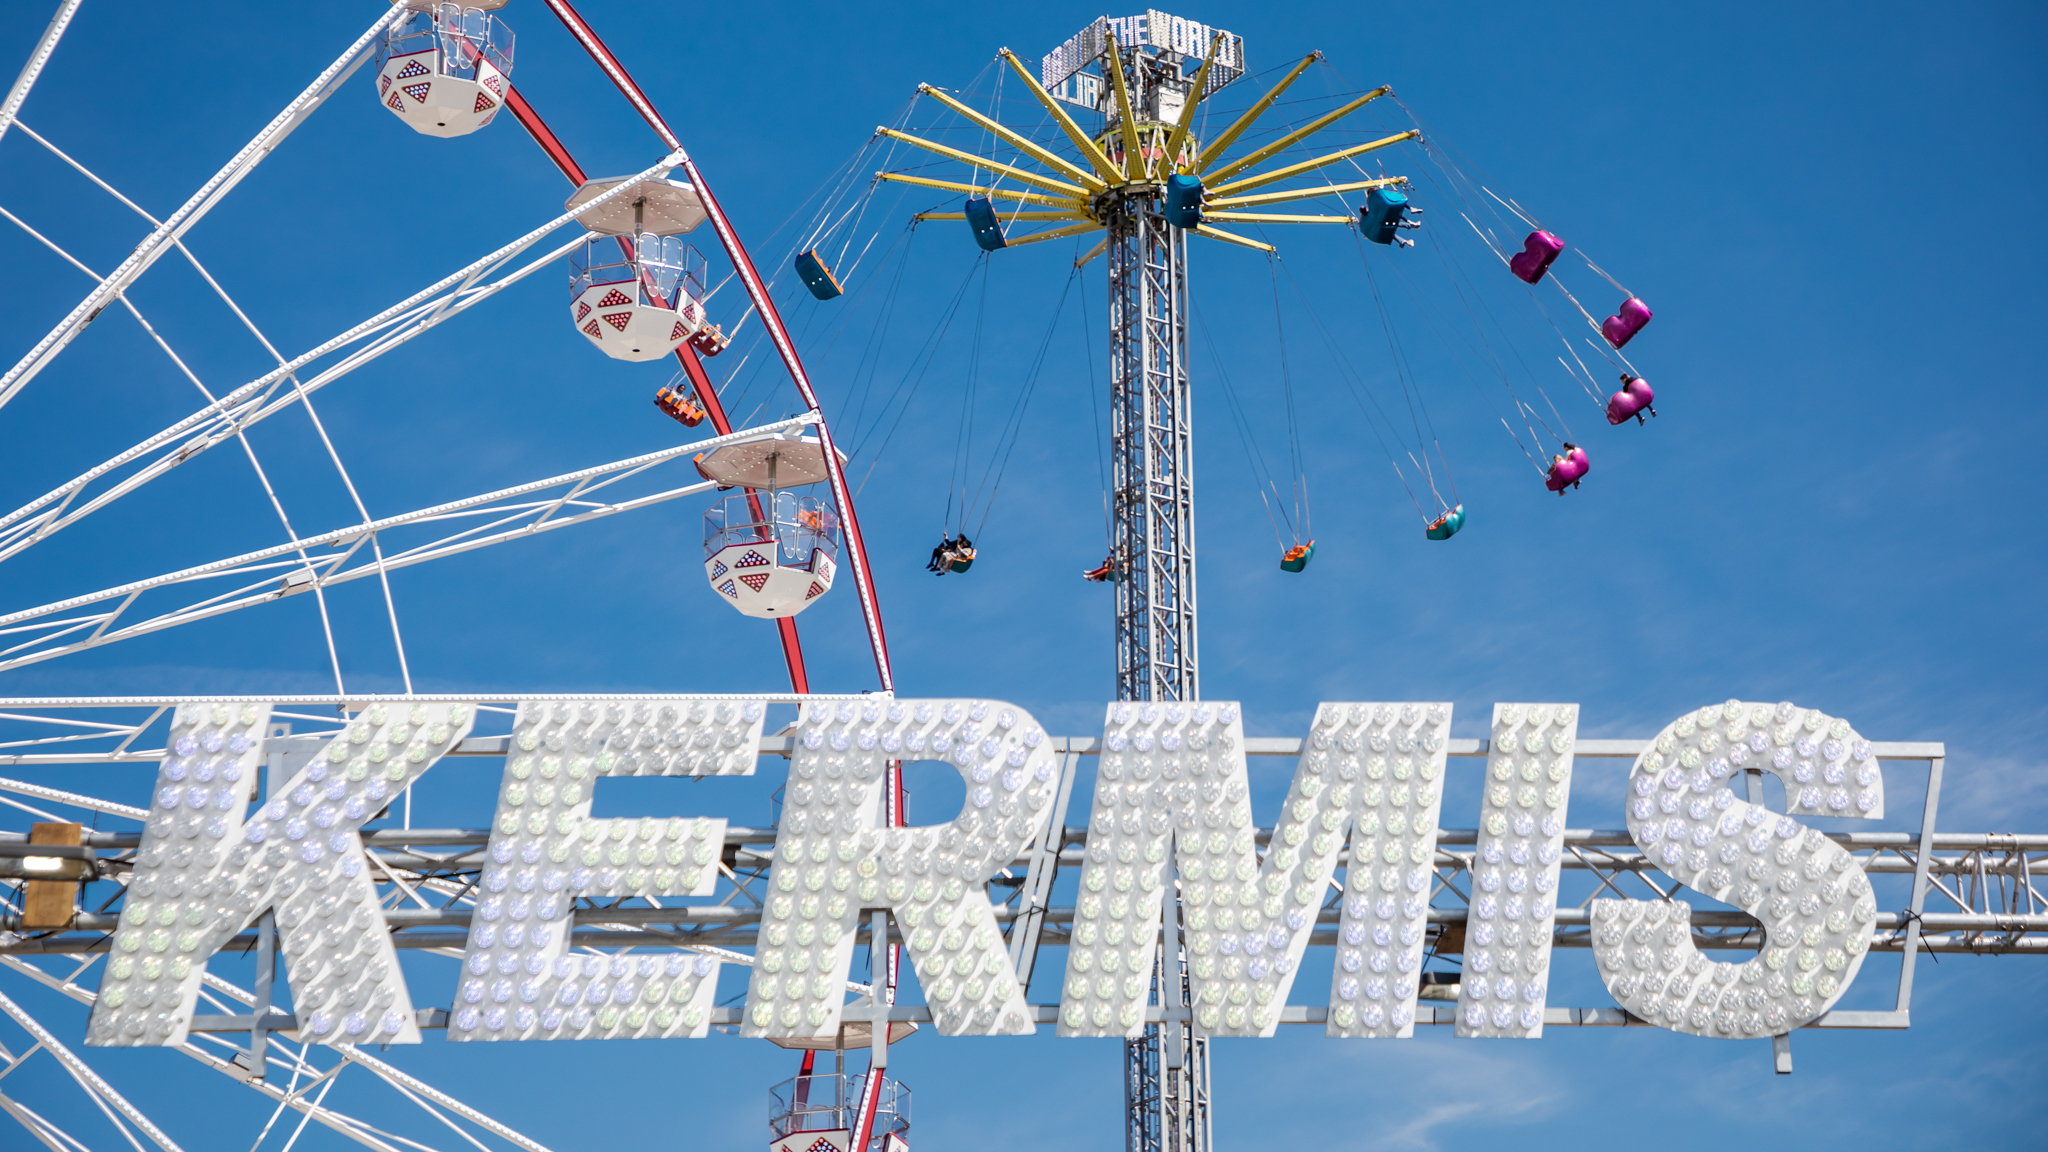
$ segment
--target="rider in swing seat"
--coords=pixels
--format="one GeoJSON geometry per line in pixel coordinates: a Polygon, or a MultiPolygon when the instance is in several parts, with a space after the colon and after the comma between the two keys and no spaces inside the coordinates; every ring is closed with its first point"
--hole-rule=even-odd
{"type": "Polygon", "coordinates": [[[976,556],[976,552],[970,540],[963,534],[957,537],[947,536],[934,550],[931,558],[927,565],[928,570],[942,575],[948,572],[963,573],[970,568],[976,556]]]}

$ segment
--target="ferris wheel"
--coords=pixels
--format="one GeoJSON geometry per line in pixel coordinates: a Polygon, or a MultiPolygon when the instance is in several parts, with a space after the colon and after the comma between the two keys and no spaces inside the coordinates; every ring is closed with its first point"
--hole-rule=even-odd
{"type": "MultiPolygon", "coordinates": [[[[157,219],[24,120],[24,106],[82,3],[62,0],[0,108],[0,143],[44,150],[138,217],[146,235],[115,269],[97,271],[75,256],[64,233],[6,213],[9,222],[87,278],[84,298],[0,376],[0,415],[109,309],[129,315],[203,399],[190,413],[0,516],[0,564],[22,555],[214,449],[242,455],[285,536],[284,542],[39,604],[0,604],[0,674],[308,593],[315,603],[344,724],[351,712],[328,594],[356,580],[377,580],[406,697],[415,695],[390,572],[691,497],[706,497],[701,609],[773,620],[795,695],[811,692],[794,618],[842,584],[852,586],[882,691],[894,688],[887,643],[844,464],[796,346],[736,229],[682,143],[595,30],[566,0],[545,4],[653,132],[652,162],[630,175],[589,177],[515,84],[516,38],[497,1],[398,0],[355,39],[175,212],[157,219]],[[271,339],[208,270],[187,235],[329,98],[372,98],[396,120],[388,128],[446,140],[495,129],[507,111],[568,181],[562,211],[297,354],[271,339]],[[656,394],[650,419],[705,429],[693,441],[393,514],[367,506],[323,411],[326,387],[536,274],[565,276],[564,321],[599,355],[626,362],[676,361],[676,376],[656,394]],[[129,296],[128,289],[165,258],[190,265],[275,366],[230,387],[210,387],[129,296]],[[358,515],[323,532],[294,519],[275,482],[279,463],[251,444],[251,429],[285,412],[307,419],[358,515]],[[749,323],[795,385],[797,414],[741,428],[730,419],[706,366],[749,323]],[[710,263],[686,236],[708,223],[738,296],[714,319],[710,263]]],[[[544,1147],[502,1122],[356,1046],[412,1033],[412,1022],[355,1011],[296,1035],[268,1031],[271,967],[247,987],[208,974],[207,1004],[244,1023],[245,1047],[197,1033],[179,1049],[197,1063],[277,1104],[256,1139],[292,1144],[310,1122],[370,1148],[425,1147],[380,1117],[355,1116],[324,1101],[340,1071],[360,1068],[470,1146],[544,1147]]],[[[3,994],[0,1009],[35,1039],[25,1051],[0,1050],[0,1075],[47,1052],[131,1145],[179,1146],[56,1032],[3,994]]],[[[171,720],[168,709],[147,707],[112,724],[9,715],[34,731],[0,749],[7,764],[43,763],[37,745],[98,740],[86,758],[125,763],[171,720]]],[[[30,879],[9,856],[0,869],[12,881],[2,965],[11,976],[93,1005],[82,967],[51,965],[37,955],[30,879]]],[[[65,828],[63,812],[132,823],[148,814],[127,804],[9,779],[0,803],[65,828]]],[[[386,874],[406,891],[474,905],[447,858],[386,874]]],[[[50,1148],[83,1148],[63,1120],[0,1094],[0,1109],[50,1148]]],[[[133,832],[89,833],[60,859],[88,861],[72,879],[122,880],[121,864],[96,860],[92,844],[132,844],[133,832]]],[[[238,755],[281,731],[226,708],[214,719],[238,755]]],[[[719,962],[747,959],[715,948],[695,953],[698,976],[719,962]]],[[[422,733],[449,726],[439,712],[412,720],[422,733]]],[[[262,955],[274,954],[274,928],[265,920],[262,955]]]]}
{"type": "MultiPolygon", "coordinates": [[[[590,179],[512,81],[515,39],[492,2],[477,6],[404,0],[368,30],[177,211],[159,222],[16,117],[77,6],[65,3],[10,93],[0,132],[15,128],[141,215],[151,230],[130,256],[104,278],[71,256],[60,240],[13,221],[98,283],[56,326],[0,377],[0,409],[20,394],[102,313],[117,306],[131,313],[207,400],[190,414],[0,517],[0,562],[20,554],[217,446],[246,454],[289,538],[287,543],[0,615],[0,672],[310,591],[319,602],[337,584],[375,576],[388,594],[391,570],[716,489],[740,491],[707,518],[706,575],[713,595],[745,614],[777,620],[794,690],[809,688],[792,618],[832,589],[841,561],[848,563],[883,689],[892,686],[885,638],[843,464],[800,357],[752,260],[694,162],[630,76],[567,3],[549,4],[668,149],[659,163],[631,176],[590,179]],[[508,108],[574,186],[561,214],[295,357],[276,348],[187,248],[183,238],[308,117],[365,66],[382,105],[405,126],[430,137],[453,138],[484,130],[508,108]],[[559,270],[567,257],[570,322],[599,353],[624,361],[677,360],[678,378],[655,397],[656,406],[689,428],[708,422],[716,438],[394,515],[373,516],[361,500],[312,399],[321,389],[535,273],[559,270]],[[174,255],[190,262],[276,362],[277,367],[231,389],[208,389],[123,292],[159,260],[174,255]],[[738,322],[756,321],[795,385],[804,410],[792,422],[734,429],[704,368],[732,339],[709,314],[706,258],[683,237],[708,221],[747,300],[738,322]],[[324,534],[296,528],[246,435],[255,424],[295,409],[311,419],[362,520],[324,534]],[[647,479],[668,477],[693,464],[696,482],[648,491],[647,479]],[[387,543],[410,528],[406,547],[387,550],[387,543]]],[[[390,613],[402,670],[405,664],[395,609],[390,613]]]]}

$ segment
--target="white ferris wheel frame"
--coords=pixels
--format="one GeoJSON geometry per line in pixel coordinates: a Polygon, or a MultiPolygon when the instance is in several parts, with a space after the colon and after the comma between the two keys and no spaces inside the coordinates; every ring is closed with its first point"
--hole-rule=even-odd
{"type": "MultiPolygon", "coordinates": [[[[186,235],[373,55],[376,42],[409,8],[398,3],[380,17],[171,215],[159,220],[19,119],[21,109],[83,1],[63,0],[0,106],[0,139],[15,128],[140,216],[152,229],[116,268],[102,275],[3,207],[0,214],[92,280],[82,300],[0,378],[0,409],[14,399],[107,308],[120,304],[207,401],[189,415],[19,508],[0,514],[0,564],[215,447],[233,440],[244,450],[288,536],[285,543],[0,616],[0,672],[310,591],[318,598],[338,692],[346,693],[323,593],[331,586],[375,575],[381,582],[407,694],[413,689],[387,573],[396,569],[652,506],[717,487],[710,481],[648,486],[674,473],[674,464],[711,448],[807,427],[829,437],[809,382],[777,317],[768,326],[809,408],[795,417],[392,516],[371,517],[314,409],[311,394],[557,261],[583,240],[582,232],[521,262],[537,246],[601,205],[680,166],[702,182],[678,141],[574,12],[556,11],[662,135],[669,152],[646,169],[293,358],[280,352],[183,242],[186,235]],[[278,366],[226,392],[211,391],[125,294],[146,271],[174,250],[194,268],[278,366]],[[360,514],[359,522],[316,535],[297,532],[245,434],[253,425],[295,406],[306,409],[360,514]],[[131,623],[131,609],[145,593],[224,584],[131,623]],[[380,542],[385,533],[425,528],[425,539],[388,553],[380,542]],[[607,491],[639,479],[639,489],[607,491]]],[[[180,1048],[185,1055],[276,1102],[266,1136],[286,1109],[356,1142],[386,1152],[427,1147],[323,1103],[337,1076],[350,1065],[362,1068],[476,1148],[478,1132],[528,1152],[549,1152],[545,1146],[400,1069],[352,1047],[273,1043],[263,1050],[271,1076],[259,1076],[239,1046],[202,1033],[180,1048]],[[334,1048],[333,1062],[315,1060],[319,1047],[334,1048]]],[[[53,1057],[136,1152],[147,1143],[176,1152],[180,1146],[17,1002],[0,993],[0,1010],[35,1039],[19,1053],[0,1045],[0,1078],[40,1051],[53,1057]]],[[[145,814],[127,805],[19,781],[6,781],[0,791],[132,821],[145,814]]],[[[0,1091],[0,1108],[41,1144],[61,1152],[87,1147],[53,1119],[0,1091]]],[[[95,993],[76,982],[91,962],[59,974],[17,955],[3,955],[0,966],[88,1005],[95,993]]],[[[229,1015],[257,1003],[258,994],[209,973],[206,1001],[229,1015]]],[[[891,677],[864,563],[855,564],[856,579],[886,692],[891,677]]],[[[713,219],[757,305],[766,292],[721,212],[713,219]]],[[[0,803],[50,820],[50,813],[1,795],[0,803]]],[[[843,477],[834,468],[835,497],[850,501],[843,477]]],[[[103,734],[109,726],[83,722],[82,732],[103,734]]],[[[70,742],[76,733],[34,744],[70,742]]],[[[734,962],[750,958],[713,948],[734,962]]],[[[146,724],[127,733],[122,750],[146,724]]]]}

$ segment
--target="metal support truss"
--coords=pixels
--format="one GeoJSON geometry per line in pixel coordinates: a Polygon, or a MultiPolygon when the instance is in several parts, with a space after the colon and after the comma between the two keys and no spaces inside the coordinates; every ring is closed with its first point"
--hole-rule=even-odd
{"type": "MultiPolygon", "coordinates": [[[[324,1105],[326,1090],[349,1065],[363,1067],[473,1146],[481,1147],[471,1135],[443,1114],[444,1110],[525,1152],[551,1152],[545,1146],[425,1082],[350,1045],[328,1045],[339,1059],[322,1069],[310,1060],[322,1045],[301,1044],[295,1051],[279,1046],[256,1058],[215,1034],[207,1032],[175,1050],[277,1102],[280,1113],[287,1107],[314,1121],[363,1146],[383,1152],[402,1152],[423,1146],[324,1105]],[[264,1072],[285,1072],[282,1086],[264,1072]]],[[[75,981],[79,972],[64,978],[12,955],[0,955],[0,965],[90,1007],[97,995],[75,981]]],[[[203,999],[220,1008],[224,999],[251,1006],[258,999],[229,981],[208,974],[203,999]]],[[[75,1062],[81,1085],[98,1095],[85,1078],[99,1080],[78,1056],[62,1051],[68,1071],[75,1062]]],[[[19,1024],[38,1036],[48,1030],[0,996],[19,1024]]],[[[151,1124],[144,1132],[168,1152],[178,1152],[178,1147],[151,1124]]],[[[38,1128],[14,1108],[6,1109],[34,1133],[38,1128]]],[[[271,1022],[289,1024],[293,1018],[275,1013],[271,1022]]],[[[115,1105],[125,1117],[131,1111],[123,1101],[115,1105]]],[[[147,1118],[134,1111],[138,1125],[148,1125],[147,1118]]],[[[41,1045],[55,1055],[62,1049],[41,1045]]]]}
{"type": "Polygon", "coordinates": [[[1114,553],[1121,577],[1116,585],[1117,698],[1122,699],[1194,699],[1199,695],[1191,411],[1187,370],[1187,239],[1169,226],[1153,200],[1126,200],[1109,228],[1109,330],[1112,419],[1112,498],[1114,553]]]}
{"type": "Polygon", "coordinates": [[[624,499],[597,500],[592,497],[611,486],[718,446],[761,438],[814,424],[814,412],[787,420],[348,527],[46,605],[0,616],[0,637],[29,637],[0,650],[0,671],[56,657],[433,560],[646,507],[712,489],[716,483],[702,480],[624,499]],[[218,586],[229,581],[231,588],[117,628],[144,593],[188,585],[218,586]],[[365,548],[393,529],[454,523],[468,526],[405,549],[361,556],[365,548]],[[312,556],[313,549],[341,550],[312,556]]]}
{"type": "MultiPolygon", "coordinates": [[[[117,1114],[166,1152],[182,1152],[181,1148],[46,1028],[4,994],[0,994],[0,1010],[35,1038],[37,1047],[51,1055],[112,1119],[117,1114]]],[[[11,1107],[11,1111],[32,1131],[53,1147],[59,1146],[43,1133],[54,1129],[54,1125],[39,1117],[32,1122],[11,1107]]],[[[9,1070],[19,1063],[20,1059],[9,1059],[9,1070]]]]}
{"type": "Polygon", "coordinates": [[[21,107],[83,0],[62,0],[31,55],[0,105],[0,137],[4,137],[17,118],[21,107]]]}
{"type": "MultiPolygon", "coordinates": [[[[1199,698],[1191,401],[1188,382],[1187,243],[1184,233],[1169,226],[1139,140],[1139,122],[1159,119],[1161,97],[1171,89],[1186,91],[1177,53],[1133,46],[1127,59],[1111,49],[1102,61],[1118,94],[1100,136],[1139,183],[1136,193],[1117,198],[1108,217],[1108,331],[1112,418],[1112,555],[1120,578],[1115,585],[1116,698],[1127,700],[1189,700],[1199,698]]],[[[1126,1152],[1206,1152],[1210,1148],[1208,1040],[1193,1035],[1185,954],[1178,944],[1176,908],[1168,906],[1166,943],[1154,974],[1154,1001],[1164,1009],[1176,1009],[1184,1019],[1148,1024],[1141,1038],[1124,1044],[1126,1152]]]]}

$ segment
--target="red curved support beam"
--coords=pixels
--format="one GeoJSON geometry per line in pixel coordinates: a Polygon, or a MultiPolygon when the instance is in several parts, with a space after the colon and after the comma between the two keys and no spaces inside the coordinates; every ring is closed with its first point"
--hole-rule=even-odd
{"type": "MultiPolygon", "coordinates": [[[[506,97],[506,105],[572,184],[580,187],[587,179],[584,171],[562,143],[516,88],[509,88],[506,97]]],[[[695,348],[687,343],[677,347],[675,354],[689,378],[709,420],[718,434],[725,435],[732,431],[728,416],[707,375],[695,348]]],[[[808,681],[795,619],[785,617],[775,620],[793,691],[797,693],[809,693],[808,681]]],[[[747,496],[757,519],[763,519],[763,512],[753,490],[747,489],[747,496]]]]}
{"type": "Polygon", "coordinates": [[[697,190],[716,233],[808,409],[818,416],[817,428],[833,492],[845,529],[847,550],[883,691],[894,692],[893,675],[869,563],[846,478],[809,377],[766,287],[737,234],[702,175],[668,125],[615,56],[567,0],[545,0],[548,5],[671,150],[683,153],[682,169],[697,190]]]}

